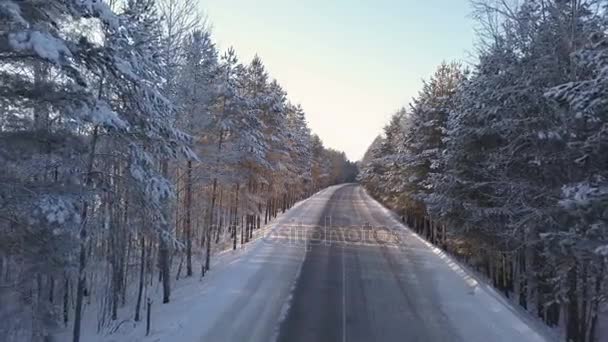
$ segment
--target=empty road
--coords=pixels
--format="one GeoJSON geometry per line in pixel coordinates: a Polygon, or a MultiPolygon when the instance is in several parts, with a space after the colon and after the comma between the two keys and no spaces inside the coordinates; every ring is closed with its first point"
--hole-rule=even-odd
{"type": "Polygon", "coordinates": [[[328,188],[301,202],[261,231],[256,231],[258,238],[243,249],[225,256],[228,260],[215,267],[202,284],[202,292],[189,300],[187,305],[192,314],[176,325],[168,340],[202,342],[242,341],[255,342],[369,342],[373,341],[426,342],[547,342],[553,339],[542,325],[515,309],[487,285],[478,282],[439,250],[431,246],[402,225],[396,217],[370,197],[358,184],[347,184],[328,188]]]}
{"type": "Polygon", "coordinates": [[[327,200],[317,227],[308,228],[308,248],[287,316],[280,326],[279,342],[394,341],[545,341],[507,307],[501,303],[472,279],[468,278],[458,267],[439,255],[411,233],[403,228],[391,215],[366,194],[359,185],[349,184],[337,188],[327,200]]]}

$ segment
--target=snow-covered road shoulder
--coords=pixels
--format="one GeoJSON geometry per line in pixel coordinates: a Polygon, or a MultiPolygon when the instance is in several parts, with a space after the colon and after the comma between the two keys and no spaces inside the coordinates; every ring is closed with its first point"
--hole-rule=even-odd
{"type": "Polygon", "coordinates": [[[461,341],[502,341],[506,342],[517,341],[548,342],[559,340],[558,334],[550,329],[537,319],[532,316],[506,299],[474,272],[458,262],[442,250],[427,241],[401,222],[397,215],[372,198],[361,188],[362,195],[369,204],[369,210],[378,212],[385,216],[388,228],[404,231],[407,237],[408,248],[427,256],[421,256],[425,261],[423,267],[431,272],[433,280],[432,285],[439,296],[441,308],[453,327],[459,332],[461,341]]]}

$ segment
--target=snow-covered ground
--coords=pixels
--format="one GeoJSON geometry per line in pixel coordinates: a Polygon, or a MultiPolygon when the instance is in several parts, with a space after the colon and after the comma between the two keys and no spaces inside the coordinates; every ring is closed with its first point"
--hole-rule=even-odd
{"type": "MultiPolygon", "coordinates": [[[[291,293],[305,254],[305,246],[301,244],[287,243],[281,234],[296,226],[314,224],[318,222],[325,204],[336,187],[330,187],[319,192],[310,198],[300,202],[262,229],[254,232],[254,240],[235,251],[229,250],[217,253],[213,259],[211,271],[203,278],[196,276],[175,282],[170,304],[160,303],[160,286],[149,290],[159,293],[153,297],[158,299],[152,304],[151,317],[151,331],[149,336],[145,336],[145,310],[142,311],[143,320],[136,325],[132,320],[133,305],[128,304],[120,313],[114,329],[105,329],[103,334],[97,334],[97,307],[94,303],[85,307],[82,342],[129,342],[176,341],[183,342],[216,341],[271,341],[275,339],[279,323],[287,312],[291,293]]],[[[71,326],[57,336],[57,341],[70,341],[71,326]]]]}
{"type": "Polygon", "coordinates": [[[374,223],[404,232],[401,238],[407,240],[406,255],[414,249],[418,255],[425,255],[422,267],[431,272],[433,283],[426,286],[433,286],[439,295],[439,303],[434,304],[440,306],[442,311],[450,322],[450,326],[458,332],[459,341],[517,341],[546,342],[559,340],[558,334],[540,321],[509,301],[473,272],[453,259],[440,249],[425,240],[403,224],[395,214],[365,193],[361,194],[367,204],[367,210],[374,212],[381,212],[386,219],[374,223]]]}

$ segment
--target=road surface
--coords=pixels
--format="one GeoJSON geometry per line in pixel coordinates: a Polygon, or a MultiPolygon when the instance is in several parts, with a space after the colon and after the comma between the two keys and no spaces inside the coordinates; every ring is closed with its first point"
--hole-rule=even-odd
{"type": "Polygon", "coordinates": [[[553,336],[541,325],[513,307],[488,286],[478,281],[439,250],[431,246],[402,225],[395,216],[375,201],[358,185],[348,184],[329,188],[294,207],[267,229],[264,235],[236,259],[216,269],[207,281],[208,293],[197,302],[201,309],[192,308],[190,321],[180,323],[172,340],[189,341],[186,331],[199,329],[198,341],[362,342],[381,341],[543,342],[552,340],[553,336]]]}
{"type": "Polygon", "coordinates": [[[402,227],[356,184],[341,186],[332,194],[323,211],[317,232],[308,235],[311,239],[294,294],[289,312],[280,328],[279,341],[289,342],[384,341],[532,341],[543,340],[522,322],[518,322],[507,307],[496,307],[497,303],[476,305],[479,284],[450,269],[445,259],[439,257],[426,245],[402,227]]]}

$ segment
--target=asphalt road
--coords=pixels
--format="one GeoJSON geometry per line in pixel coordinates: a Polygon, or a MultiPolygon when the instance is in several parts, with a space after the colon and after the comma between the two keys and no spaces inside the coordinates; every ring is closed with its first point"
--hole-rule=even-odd
{"type": "Polygon", "coordinates": [[[508,306],[489,289],[468,278],[458,267],[427,246],[410,232],[397,228],[398,223],[357,185],[349,184],[335,190],[325,205],[318,223],[306,229],[307,249],[288,312],[279,327],[278,341],[291,342],[450,341],[545,341],[516,310],[508,306]]]}
{"type": "Polygon", "coordinates": [[[191,317],[178,325],[171,341],[229,342],[359,342],[388,341],[413,342],[547,342],[556,339],[544,326],[513,306],[491,288],[477,279],[439,250],[420,238],[400,223],[397,217],[373,199],[359,185],[347,184],[327,188],[299,203],[262,230],[256,232],[256,239],[234,253],[225,254],[226,260],[213,270],[204,282],[206,293],[196,297],[193,312],[212,314],[191,317]]]}

